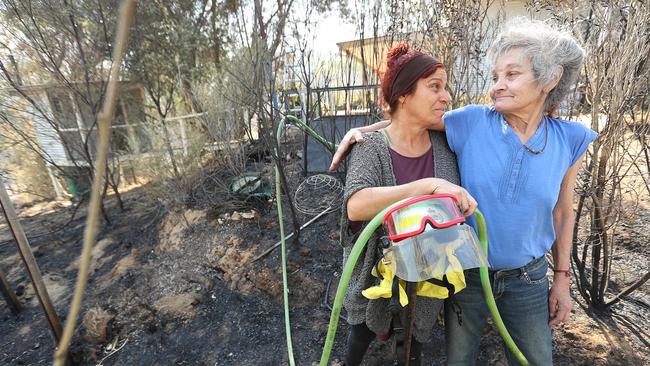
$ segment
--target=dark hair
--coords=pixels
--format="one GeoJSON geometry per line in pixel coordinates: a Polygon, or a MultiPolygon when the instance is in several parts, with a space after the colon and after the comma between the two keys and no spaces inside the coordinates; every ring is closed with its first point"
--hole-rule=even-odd
{"type": "Polygon", "coordinates": [[[419,51],[411,49],[407,43],[398,43],[389,50],[386,60],[386,70],[382,78],[381,86],[382,96],[384,101],[389,107],[389,112],[396,111],[397,101],[400,96],[407,95],[413,92],[416,86],[416,81],[421,78],[425,78],[431,75],[437,69],[444,66],[434,57],[425,54],[419,51]],[[414,73],[408,73],[407,80],[400,80],[400,85],[396,85],[396,80],[401,71],[406,69],[423,67],[422,63],[408,65],[416,58],[420,59],[424,59],[424,69],[407,71],[414,71],[414,73]],[[398,90],[397,94],[394,93],[397,86],[398,90]]]}

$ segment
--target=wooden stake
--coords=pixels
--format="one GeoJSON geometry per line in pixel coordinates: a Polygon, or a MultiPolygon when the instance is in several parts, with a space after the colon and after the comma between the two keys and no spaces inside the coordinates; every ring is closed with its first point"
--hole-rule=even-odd
{"type": "Polygon", "coordinates": [[[0,202],[3,212],[17,245],[19,253],[25,265],[32,282],[37,297],[44,311],[57,344],[62,336],[62,327],[58,316],[55,311],[42,278],[40,270],[36,262],[26,236],[21,226],[12,203],[5,188],[4,182],[0,182],[0,202]]]}
{"type": "Polygon", "coordinates": [[[0,270],[0,291],[5,299],[10,309],[13,314],[18,314],[22,308],[20,303],[14,292],[6,279],[4,273],[0,270]]]}
{"type": "MultiPolygon", "coordinates": [[[[407,312],[406,317],[407,319],[406,336],[404,347],[405,349],[405,354],[404,365],[409,366],[411,359],[411,352],[412,340],[414,328],[414,324],[416,313],[417,289],[417,283],[406,281],[407,290],[406,288],[408,299],[407,312]]],[[[418,357],[421,355],[417,355],[418,357]]]]}

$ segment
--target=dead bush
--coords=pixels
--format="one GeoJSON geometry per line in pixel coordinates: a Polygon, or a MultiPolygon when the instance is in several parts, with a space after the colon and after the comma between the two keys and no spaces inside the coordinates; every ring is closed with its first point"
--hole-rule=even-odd
{"type": "Polygon", "coordinates": [[[98,344],[104,343],[109,340],[110,328],[110,323],[114,317],[113,315],[99,307],[94,307],[87,311],[83,318],[82,322],[85,329],[84,339],[91,343],[98,344]]]}

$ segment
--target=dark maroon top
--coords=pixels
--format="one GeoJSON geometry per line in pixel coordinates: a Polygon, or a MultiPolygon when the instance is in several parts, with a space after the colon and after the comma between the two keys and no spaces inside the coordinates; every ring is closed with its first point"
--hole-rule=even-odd
{"type": "MultiPolygon", "coordinates": [[[[419,179],[434,177],[434,165],[432,147],[430,147],[423,155],[416,157],[407,157],[402,155],[390,148],[389,149],[396,185],[400,185],[412,182],[419,179]]],[[[361,228],[363,224],[363,221],[350,221],[350,228],[353,233],[357,233],[361,228]]]]}
{"type": "Polygon", "coordinates": [[[391,149],[389,149],[390,154],[393,167],[393,172],[396,181],[396,185],[400,185],[412,182],[419,179],[434,177],[434,165],[432,151],[432,146],[423,155],[416,157],[406,157],[391,149]]]}

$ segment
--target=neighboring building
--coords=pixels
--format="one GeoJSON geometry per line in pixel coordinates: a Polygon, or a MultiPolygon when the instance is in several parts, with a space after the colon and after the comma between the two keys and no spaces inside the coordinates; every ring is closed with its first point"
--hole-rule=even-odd
{"type": "MultiPolygon", "coordinates": [[[[15,88],[0,89],[0,95],[13,97],[13,105],[21,105],[23,109],[22,116],[32,121],[40,149],[56,165],[64,167],[88,166],[84,143],[88,140],[89,154],[93,156],[97,139],[96,115],[101,106],[100,89],[104,85],[94,82],[90,87],[95,97],[91,101],[85,100],[85,96],[75,94],[69,88],[54,84],[21,87],[20,91],[36,102],[35,106],[26,101],[15,88]]],[[[134,83],[122,82],[120,86],[119,95],[112,126],[111,146],[110,150],[113,157],[130,155],[135,147],[137,153],[149,151],[151,144],[142,128],[144,117],[143,101],[144,97],[142,86],[134,83]]]]}
{"type": "MultiPolygon", "coordinates": [[[[82,95],[72,92],[70,87],[53,84],[24,86],[17,90],[13,88],[0,89],[0,98],[4,99],[3,107],[7,114],[31,123],[39,152],[47,158],[46,166],[57,196],[62,196],[60,182],[55,177],[56,172],[52,169],[52,164],[62,168],[68,189],[77,190],[83,188],[87,182],[86,175],[78,170],[88,165],[88,155],[94,160],[97,138],[96,115],[101,106],[101,93],[106,84],[98,82],[88,85],[93,96],[88,101],[86,94],[82,95]],[[30,98],[34,103],[28,102],[26,98],[30,98]]],[[[144,91],[140,84],[122,81],[119,86],[118,100],[111,129],[110,157],[117,159],[128,159],[150,151],[152,147],[150,136],[145,126],[144,91]]],[[[86,90],[85,84],[76,84],[75,88],[86,90]]]]}

